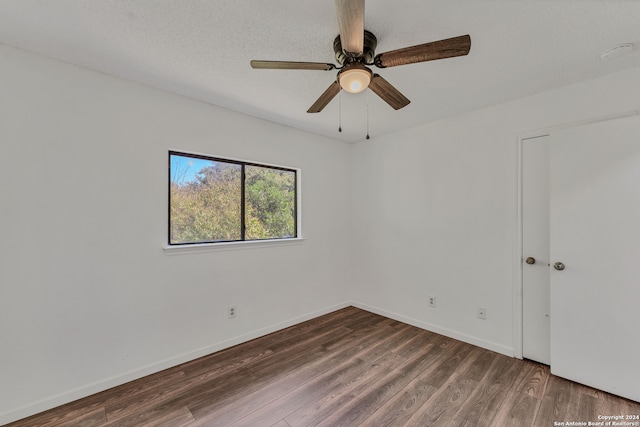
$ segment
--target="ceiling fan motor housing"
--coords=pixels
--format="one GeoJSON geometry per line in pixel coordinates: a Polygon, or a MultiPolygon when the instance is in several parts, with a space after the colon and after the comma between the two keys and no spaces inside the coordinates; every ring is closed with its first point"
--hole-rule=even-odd
{"type": "Polygon", "coordinates": [[[375,55],[375,50],[377,46],[377,40],[374,34],[365,30],[364,33],[364,43],[363,52],[360,54],[343,51],[340,36],[339,34],[335,39],[333,45],[336,61],[341,65],[347,65],[354,62],[358,62],[371,65],[373,63],[375,55]]]}

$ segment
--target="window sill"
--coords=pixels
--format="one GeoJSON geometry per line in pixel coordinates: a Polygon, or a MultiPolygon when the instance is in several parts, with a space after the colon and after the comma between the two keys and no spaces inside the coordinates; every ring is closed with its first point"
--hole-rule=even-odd
{"type": "Polygon", "coordinates": [[[180,255],[184,254],[234,250],[240,249],[259,248],[278,246],[297,245],[302,243],[305,239],[301,237],[297,238],[266,240],[243,241],[229,242],[211,243],[180,245],[167,245],[163,247],[165,254],[170,255],[180,255]]]}

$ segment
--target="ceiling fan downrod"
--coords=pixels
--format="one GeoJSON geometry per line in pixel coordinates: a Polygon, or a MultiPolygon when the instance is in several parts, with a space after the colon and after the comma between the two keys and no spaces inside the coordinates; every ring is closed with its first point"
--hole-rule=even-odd
{"type": "Polygon", "coordinates": [[[357,62],[366,65],[374,65],[375,51],[377,44],[377,39],[373,33],[365,30],[364,33],[364,42],[363,51],[361,54],[351,53],[344,50],[342,46],[340,35],[336,37],[333,43],[333,47],[335,54],[336,61],[342,66],[346,66],[352,63],[357,62]]]}

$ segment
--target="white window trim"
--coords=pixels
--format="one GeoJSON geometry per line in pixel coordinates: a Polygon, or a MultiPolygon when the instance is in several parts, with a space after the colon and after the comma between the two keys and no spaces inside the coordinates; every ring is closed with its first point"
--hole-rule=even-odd
{"type": "MultiPolygon", "coordinates": [[[[240,249],[259,248],[302,244],[305,239],[302,233],[302,172],[300,168],[241,159],[231,157],[215,156],[208,154],[177,149],[169,148],[169,152],[178,152],[200,156],[209,157],[215,157],[228,160],[254,164],[271,167],[290,169],[296,171],[296,211],[297,237],[293,238],[287,238],[256,240],[235,241],[225,242],[195,243],[172,245],[167,243],[163,246],[163,250],[166,255],[180,255],[184,254],[234,250],[240,249]]],[[[168,225],[169,217],[166,222],[168,225]]]]}
{"type": "Polygon", "coordinates": [[[179,255],[193,253],[197,253],[246,249],[261,248],[279,246],[295,245],[302,244],[306,238],[300,237],[295,238],[290,238],[259,240],[238,241],[226,242],[220,242],[189,244],[179,245],[165,245],[163,249],[166,255],[179,255]]]}

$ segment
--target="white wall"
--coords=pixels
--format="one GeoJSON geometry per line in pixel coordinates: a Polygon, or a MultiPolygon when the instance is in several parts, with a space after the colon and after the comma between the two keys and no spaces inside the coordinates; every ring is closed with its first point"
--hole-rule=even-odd
{"type": "Polygon", "coordinates": [[[517,278],[517,135],[532,129],[640,109],[640,74],[635,69],[374,139],[351,146],[19,51],[0,46],[0,419],[1,424],[233,344],[356,301],[356,305],[507,354],[514,354],[514,284],[517,278]],[[304,243],[176,255],[166,255],[166,155],[169,148],[302,168],[304,243]],[[239,315],[233,322],[226,318],[226,306],[236,303],[239,315]],[[476,320],[476,307],[487,307],[487,321],[476,320]],[[426,298],[437,296],[437,309],[427,307],[426,298]]]}
{"type": "Polygon", "coordinates": [[[0,45],[0,413],[1,424],[217,350],[345,305],[347,281],[351,271],[349,217],[350,145],[263,121],[0,45]],[[302,172],[302,224],[305,241],[298,244],[221,250],[194,254],[168,255],[163,251],[167,232],[167,158],[169,148],[300,168],[302,172]],[[237,319],[226,319],[227,305],[238,305],[237,319]]]}
{"type": "Polygon", "coordinates": [[[536,134],[532,130],[640,109],[640,74],[637,68],[571,86],[359,143],[353,149],[353,221],[355,292],[361,307],[510,355],[518,354],[519,323],[515,292],[520,268],[516,255],[518,251],[517,150],[519,133],[536,134]],[[476,315],[478,306],[487,308],[487,320],[479,320],[476,315]],[[437,296],[437,308],[428,307],[427,296],[437,296]]]}

